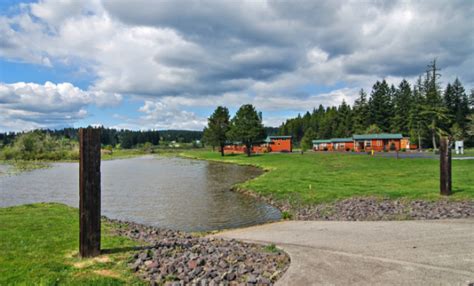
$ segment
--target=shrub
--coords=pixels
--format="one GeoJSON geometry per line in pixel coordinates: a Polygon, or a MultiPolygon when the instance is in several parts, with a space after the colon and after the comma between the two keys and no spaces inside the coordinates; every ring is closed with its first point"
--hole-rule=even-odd
{"type": "Polygon", "coordinates": [[[287,211],[283,211],[282,214],[282,218],[285,219],[292,219],[292,217],[293,217],[291,213],[287,211]]]}

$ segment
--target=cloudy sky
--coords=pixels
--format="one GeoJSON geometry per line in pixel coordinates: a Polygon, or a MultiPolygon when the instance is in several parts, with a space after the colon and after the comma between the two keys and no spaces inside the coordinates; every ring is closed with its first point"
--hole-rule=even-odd
{"type": "Polygon", "coordinates": [[[306,1],[162,0],[62,0],[24,1],[2,0],[0,4],[0,131],[15,131],[36,128],[54,128],[100,124],[111,127],[138,129],[202,129],[209,115],[217,105],[226,105],[233,113],[241,104],[252,103],[263,113],[265,125],[277,126],[286,119],[319,105],[337,105],[343,100],[352,103],[360,88],[369,89],[376,80],[384,78],[395,84],[405,77],[412,82],[433,58],[437,58],[442,71],[444,84],[458,76],[467,89],[474,87],[474,1],[306,1]]]}

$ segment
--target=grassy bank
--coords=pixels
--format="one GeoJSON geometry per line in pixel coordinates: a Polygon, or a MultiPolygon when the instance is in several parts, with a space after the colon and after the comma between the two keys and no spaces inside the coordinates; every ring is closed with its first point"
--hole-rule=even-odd
{"type": "MultiPolygon", "coordinates": [[[[253,165],[261,167],[270,171],[255,179],[244,183],[239,187],[279,201],[285,201],[289,200],[291,204],[310,204],[327,203],[347,198],[371,196],[383,198],[412,200],[416,199],[435,200],[439,199],[439,161],[431,159],[402,159],[375,157],[361,155],[330,153],[278,154],[267,154],[255,155],[249,158],[244,155],[232,155],[221,157],[218,152],[191,151],[180,153],[183,156],[201,159],[253,165]]],[[[458,200],[474,200],[474,160],[453,161],[453,194],[449,199],[458,200]]]]}
{"type": "Polygon", "coordinates": [[[78,210],[64,205],[49,203],[51,204],[34,204],[0,209],[0,285],[119,285],[141,285],[140,281],[127,269],[126,260],[131,253],[127,247],[135,246],[137,243],[123,237],[112,235],[111,231],[113,226],[107,223],[103,223],[102,236],[102,249],[114,250],[112,254],[103,255],[96,259],[81,259],[77,257],[78,243],[78,210]]]}

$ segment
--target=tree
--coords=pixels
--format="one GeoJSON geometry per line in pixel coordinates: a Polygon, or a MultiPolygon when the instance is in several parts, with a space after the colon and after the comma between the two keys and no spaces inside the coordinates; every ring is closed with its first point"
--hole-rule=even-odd
{"type": "Polygon", "coordinates": [[[263,127],[261,115],[260,117],[254,107],[251,104],[241,105],[235,116],[231,121],[230,129],[227,135],[234,140],[242,142],[246,147],[247,155],[250,156],[253,144],[261,140],[265,137],[265,131],[263,127]]]}
{"type": "Polygon", "coordinates": [[[301,147],[303,151],[305,151],[312,148],[312,139],[313,141],[316,137],[316,134],[312,128],[311,127],[307,129],[301,141],[301,147]]]}
{"type": "Polygon", "coordinates": [[[343,100],[337,111],[337,128],[335,131],[335,137],[345,137],[352,136],[353,123],[351,107],[343,100]]]}
{"type": "Polygon", "coordinates": [[[439,85],[437,80],[441,75],[438,73],[439,69],[436,64],[436,58],[428,67],[426,71],[426,76],[424,82],[424,89],[426,93],[426,99],[425,104],[422,108],[421,114],[425,116],[426,120],[425,125],[429,130],[431,134],[432,141],[434,152],[437,148],[436,141],[437,135],[441,133],[440,131],[446,129],[446,124],[445,124],[449,117],[447,115],[448,109],[443,106],[443,102],[440,94],[440,90],[439,85]]]}
{"type": "Polygon", "coordinates": [[[444,129],[439,126],[441,122],[449,120],[449,116],[447,114],[447,109],[444,107],[434,107],[426,105],[423,110],[421,114],[426,116],[430,119],[425,123],[427,123],[426,127],[429,129],[432,136],[433,150],[435,151],[437,150],[436,139],[437,135],[441,135],[442,133],[446,133],[444,129]]]}
{"type": "Polygon", "coordinates": [[[207,142],[212,145],[216,145],[220,147],[221,156],[224,156],[224,147],[227,140],[228,139],[227,134],[229,132],[230,124],[230,118],[228,109],[226,107],[218,106],[212,115],[208,118],[208,126],[205,130],[205,137],[207,142]]]}
{"type": "Polygon", "coordinates": [[[373,124],[369,126],[365,131],[366,134],[377,134],[382,132],[382,130],[375,124],[373,124]]]}
{"type": "Polygon", "coordinates": [[[418,148],[421,152],[422,146],[422,138],[425,134],[425,118],[421,114],[422,109],[425,104],[425,99],[423,95],[423,87],[422,80],[421,76],[417,79],[417,84],[414,86],[413,91],[412,102],[409,114],[409,121],[410,137],[413,144],[415,137],[417,140],[418,148]]]}
{"type": "Polygon", "coordinates": [[[384,131],[389,131],[390,127],[390,123],[392,118],[392,113],[393,111],[391,99],[391,92],[390,88],[385,80],[381,82],[377,81],[374,85],[369,102],[370,124],[375,124],[384,131]]]}
{"type": "Polygon", "coordinates": [[[468,124],[467,132],[469,136],[474,136],[474,113],[468,116],[469,123],[468,124]]]}
{"type": "Polygon", "coordinates": [[[454,123],[452,127],[450,129],[450,133],[451,137],[455,140],[463,140],[464,138],[464,133],[461,127],[456,123],[454,123]]]}
{"type": "Polygon", "coordinates": [[[394,95],[393,101],[394,115],[392,126],[392,131],[400,133],[407,135],[409,134],[409,116],[413,101],[412,98],[412,91],[409,83],[404,79],[403,79],[400,84],[394,95]]]}
{"type": "Polygon", "coordinates": [[[369,116],[367,97],[366,93],[362,88],[359,93],[359,98],[355,100],[353,110],[353,131],[356,133],[363,133],[367,127],[368,126],[369,116]]]}
{"type": "Polygon", "coordinates": [[[467,117],[470,113],[469,102],[468,96],[466,95],[465,90],[458,78],[456,78],[452,85],[453,93],[455,101],[455,106],[454,112],[449,114],[454,115],[454,122],[457,123],[464,133],[465,133],[467,125],[467,117]]]}

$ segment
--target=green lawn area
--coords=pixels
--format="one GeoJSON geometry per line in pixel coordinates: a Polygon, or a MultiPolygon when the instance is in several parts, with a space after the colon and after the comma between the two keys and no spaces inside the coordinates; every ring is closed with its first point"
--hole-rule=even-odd
{"type": "Polygon", "coordinates": [[[0,208],[0,285],[143,285],[127,268],[127,260],[131,253],[127,247],[136,246],[136,242],[126,238],[112,235],[110,230],[113,226],[107,223],[103,223],[102,234],[102,249],[115,249],[114,254],[101,255],[98,259],[81,259],[77,257],[78,245],[78,210],[61,204],[47,203],[49,204],[36,204],[5,208],[0,208]]]}
{"type": "MultiPolygon", "coordinates": [[[[270,171],[259,177],[238,186],[265,196],[284,201],[289,200],[293,204],[311,204],[326,203],[352,197],[373,196],[382,198],[399,199],[419,199],[434,200],[439,199],[439,161],[431,159],[403,159],[376,157],[361,155],[334,153],[318,153],[308,152],[303,155],[297,154],[266,154],[254,155],[249,158],[244,155],[229,155],[222,158],[218,152],[202,151],[188,151],[181,154],[182,156],[259,166],[270,171]]],[[[474,199],[474,160],[452,160],[452,170],[453,194],[450,199],[457,200],[474,199]]]]}
{"type": "Polygon", "coordinates": [[[474,156],[474,148],[468,148],[464,149],[464,154],[459,154],[457,155],[453,149],[452,154],[455,157],[469,157],[474,156]]]}

